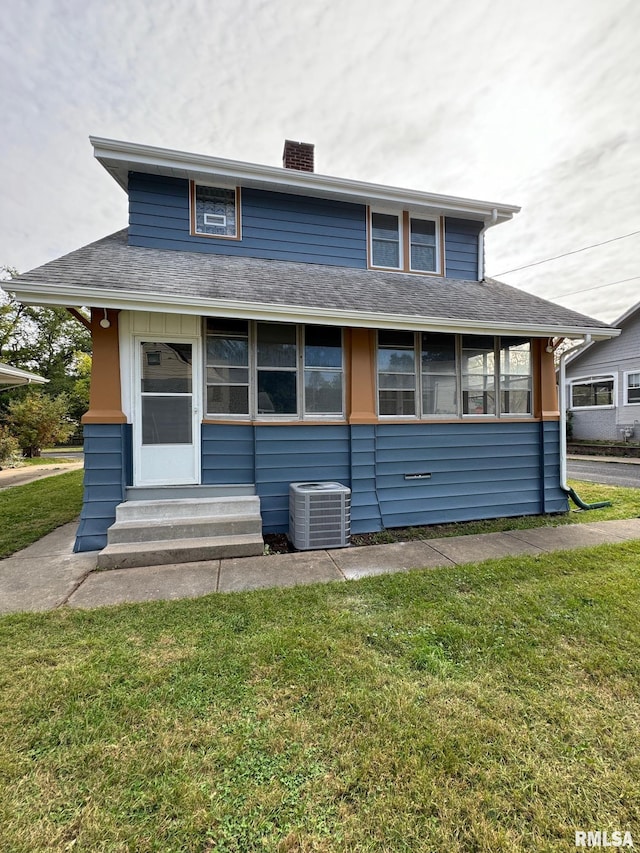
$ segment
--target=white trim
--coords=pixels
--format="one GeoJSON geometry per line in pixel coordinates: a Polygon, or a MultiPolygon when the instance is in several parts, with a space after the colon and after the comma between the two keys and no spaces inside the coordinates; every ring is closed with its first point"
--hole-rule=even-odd
{"type": "Polygon", "coordinates": [[[5,363],[0,363],[0,390],[9,390],[3,386],[7,385],[13,388],[20,385],[37,384],[47,384],[49,380],[37,374],[14,367],[5,363]]]}
{"type": "Polygon", "coordinates": [[[377,202],[417,206],[422,210],[429,209],[434,213],[453,212],[470,218],[484,220],[496,209],[498,221],[508,221],[521,207],[453,196],[436,194],[384,185],[321,175],[316,173],[250,163],[93,136],[89,136],[96,158],[121,186],[126,190],[129,171],[168,175],[201,181],[232,180],[243,186],[251,186],[297,194],[312,194],[322,197],[342,199],[364,204],[377,202]]]}
{"type": "Polygon", "coordinates": [[[568,407],[569,411],[579,411],[608,410],[616,408],[616,404],[618,391],[617,386],[617,375],[613,373],[608,373],[604,374],[592,374],[587,376],[572,378],[567,380],[568,397],[568,407]],[[577,406],[573,406],[573,385],[586,385],[609,380],[613,381],[612,392],[612,403],[601,405],[577,406]]]}
{"type": "Polygon", "coordinates": [[[640,406],[640,400],[636,402],[630,402],[628,398],[628,393],[629,389],[628,382],[628,376],[632,374],[636,374],[640,375],[640,367],[636,368],[638,369],[625,371],[623,373],[623,406],[640,406]]]}
{"type": "Polygon", "coordinates": [[[79,287],[73,285],[49,287],[16,279],[11,285],[12,291],[22,303],[44,305],[97,305],[101,307],[167,313],[213,316],[241,319],[254,319],[277,322],[348,326],[358,328],[422,331],[465,332],[476,334],[506,335],[523,334],[533,337],[556,337],[579,338],[589,334],[595,339],[608,339],[619,336],[621,330],[596,327],[554,326],[535,324],[505,324],[430,317],[337,309],[313,308],[302,306],[266,304],[237,300],[190,297],[188,304],[180,294],[164,294],[151,299],[133,291],[79,287]]]}

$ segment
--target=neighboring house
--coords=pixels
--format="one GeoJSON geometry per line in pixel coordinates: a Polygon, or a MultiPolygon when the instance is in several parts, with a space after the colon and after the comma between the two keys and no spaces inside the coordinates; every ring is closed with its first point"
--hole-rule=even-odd
{"type": "MultiPolygon", "coordinates": [[[[552,348],[554,338],[616,335],[612,327],[484,277],[483,241],[486,228],[512,219],[517,207],[323,176],[313,171],[313,145],[286,142],[283,169],[94,138],[94,155],[129,196],[129,227],[25,274],[11,284],[19,299],[29,303],[91,307],[94,350],[90,410],[85,416],[85,500],[75,549],[88,550],[115,546],[146,512],[153,519],[154,541],[170,535],[166,529],[172,510],[188,514],[195,495],[205,516],[207,501],[253,502],[263,532],[288,531],[290,482],[336,480],[352,489],[352,532],[369,532],[392,527],[564,511],[568,504],[559,479],[559,419],[552,348]]],[[[186,525],[174,525],[175,546],[167,558],[185,558],[186,525]]],[[[201,537],[201,557],[217,554],[201,537]]]]}
{"type": "Polygon", "coordinates": [[[637,303],[620,317],[614,325],[622,330],[620,336],[609,340],[592,341],[567,358],[566,367],[567,399],[568,409],[572,414],[572,436],[577,439],[618,440],[632,439],[640,441],[640,303],[637,303]]]}
{"type": "Polygon", "coordinates": [[[46,384],[49,380],[36,374],[12,366],[5,363],[0,363],[0,391],[5,391],[17,387],[30,384],[46,384]]]}

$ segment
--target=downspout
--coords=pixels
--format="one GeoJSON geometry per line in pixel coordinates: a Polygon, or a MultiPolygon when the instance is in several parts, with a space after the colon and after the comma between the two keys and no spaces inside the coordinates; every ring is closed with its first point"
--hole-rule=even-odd
{"type": "Polygon", "coordinates": [[[496,208],[494,208],[491,213],[491,218],[487,221],[485,221],[483,227],[479,233],[478,238],[478,280],[481,281],[484,279],[484,234],[488,229],[497,223],[498,216],[498,212],[496,208]]]}
{"type": "Polygon", "coordinates": [[[566,358],[587,343],[591,343],[591,335],[587,335],[582,343],[560,354],[559,373],[559,390],[560,432],[559,444],[560,456],[560,487],[581,510],[591,510],[611,506],[611,501],[605,501],[589,504],[585,503],[567,483],[567,460],[566,437],[567,430],[566,417],[567,404],[566,395],[566,358]]]}

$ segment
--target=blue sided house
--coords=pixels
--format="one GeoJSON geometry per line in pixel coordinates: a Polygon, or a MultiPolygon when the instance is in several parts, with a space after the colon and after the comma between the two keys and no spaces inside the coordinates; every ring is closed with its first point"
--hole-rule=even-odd
{"type": "Polygon", "coordinates": [[[99,565],[120,566],[262,552],[262,533],[288,532],[290,483],[337,482],[351,488],[351,528],[354,534],[401,526],[567,511],[567,496],[562,487],[560,435],[553,348],[563,337],[605,339],[617,334],[610,326],[484,277],[484,243],[486,229],[510,221],[518,207],[321,175],[315,172],[313,145],[286,141],[282,167],[266,166],[92,137],[95,157],[129,197],[129,227],[25,274],[11,284],[19,299],[27,303],[66,306],[92,329],[94,354],[90,409],[85,416],[85,498],[75,549],[101,551],[99,565]]]}

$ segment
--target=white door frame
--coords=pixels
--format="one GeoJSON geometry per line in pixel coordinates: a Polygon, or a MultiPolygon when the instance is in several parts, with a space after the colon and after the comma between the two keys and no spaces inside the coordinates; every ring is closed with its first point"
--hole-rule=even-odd
{"type": "Polygon", "coordinates": [[[201,483],[201,424],[202,402],[202,369],[201,338],[187,335],[150,332],[145,334],[136,334],[132,336],[133,347],[132,370],[132,396],[133,486],[174,485],[196,485],[201,483]],[[141,352],[142,342],[174,343],[187,343],[192,345],[192,408],[193,468],[185,477],[178,480],[174,477],[167,480],[156,479],[152,481],[144,477],[142,458],[141,352]]]}

